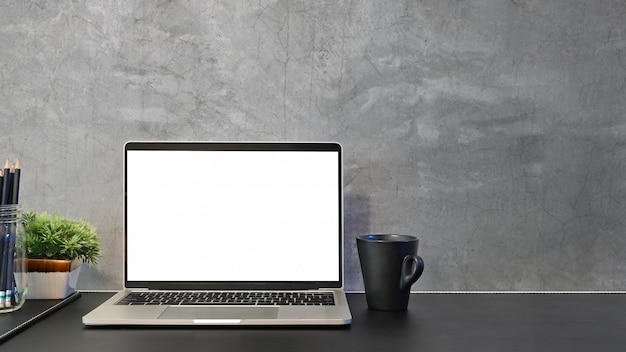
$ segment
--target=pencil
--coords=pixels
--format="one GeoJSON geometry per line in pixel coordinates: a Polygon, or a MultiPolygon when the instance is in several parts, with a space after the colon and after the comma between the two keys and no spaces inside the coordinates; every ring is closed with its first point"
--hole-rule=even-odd
{"type": "Polygon", "coordinates": [[[7,158],[4,169],[2,187],[2,197],[0,200],[0,205],[4,205],[8,204],[10,195],[10,180],[11,176],[10,172],[11,166],[10,162],[7,158]]]}
{"type": "Polygon", "coordinates": [[[20,184],[21,168],[21,164],[18,158],[12,170],[11,180],[11,184],[10,186],[11,190],[11,194],[9,204],[19,204],[19,190],[20,184]]]}
{"type": "MultiPolygon", "coordinates": [[[[9,223],[7,235],[8,241],[4,246],[8,246],[8,252],[4,262],[3,263],[5,267],[4,269],[6,273],[5,280],[3,283],[3,289],[5,290],[4,305],[5,308],[10,308],[15,302],[13,295],[13,283],[15,280],[13,269],[14,255],[16,235],[16,227],[15,223],[11,223],[11,220],[18,220],[16,219],[9,219],[10,223],[9,223]]],[[[18,196],[19,186],[20,164],[19,166],[19,159],[14,166],[11,166],[8,190],[9,194],[7,204],[12,205],[16,205],[18,196]]]]}
{"type": "Polygon", "coordinates": [[[2,190],[4,182],[3,171],[4,170],[0,169],[0,204],[3,198],[3,190],[2,190]]]}
{"type": "Polygon", "coordinates": [[[8,251],[6,259],[5,266],[6,275],[4,284],[5,296],[5,303],[4,307],[11,307],[12,305],[11,296],[12,298],[12,286],[14,278],[13,267],[14,254],[15,240],[15,234],[8,233],[7,238],[8,244],[4,244],[8,246],[8,251]]]}
{"type": "MultiPolygon", "coordinates": [[[[1,224],[0,229],[2,229],[0,232],[2,245],[2,249],[0,265],[0,308],[4,308],[6,303],[5,290],[5,286],[7,279],[6,271],[9,247],[9,230],[4,225],[6,224],[1,224]]],[[[0,206],[4,206],[8,203],[10,180],[10,163],[8,158],[3,173],[2,183],[0,186],[0,206]]]]}
{"type": "Polygon", "coordinates": [[[6,284],[8,280],[9,282],[6,262],[9,256],[10,236],[8,232],[2,235],[2,240],[3,244],[2,259],[2,263],[0,271],[0,281],[2,285],[0,288],[0,308],[4,308],[6,303],[6,284]]]}

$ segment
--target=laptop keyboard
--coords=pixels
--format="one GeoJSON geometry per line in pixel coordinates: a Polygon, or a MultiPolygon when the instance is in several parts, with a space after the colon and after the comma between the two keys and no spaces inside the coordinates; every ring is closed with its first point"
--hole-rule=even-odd
{"type": "Polygon", "coordinates": [[[298,305],[302,306],[313,305],[323,306],[334,305],[334,296],[332,292],[300,292],[240,292],[226,291],[222,292],[206,291],[150,291],[146,292],[131,292],[115,304],[118,305],[298,305]]]}

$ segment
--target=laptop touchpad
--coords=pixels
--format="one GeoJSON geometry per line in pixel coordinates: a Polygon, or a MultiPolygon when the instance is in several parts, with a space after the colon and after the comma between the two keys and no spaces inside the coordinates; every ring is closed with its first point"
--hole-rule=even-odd
{"type": "Polygon", "coordinates": [[[159,319],[272,319],[277,317],[279,307],[183,307],[169,306],[159,317],[159,319]]]}

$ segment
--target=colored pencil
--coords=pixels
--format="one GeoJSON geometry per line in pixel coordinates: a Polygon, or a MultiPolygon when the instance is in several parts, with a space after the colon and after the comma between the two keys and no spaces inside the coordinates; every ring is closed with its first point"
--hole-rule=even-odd
{"type": "Polygon", "coordinates": [[[11,194],[9,204],[19,204],[19,192],[21,172],[21,167],[19,158],[12,169],[11,182],[11,194]]]}
{"type": "Polygon", "coordinates": [[[9,162],[8,158],[5,164],[3,175],[4,175],[2,185],[2,197],[0,200],[0,205],[5,205],[9,203],[10,193],[10,187],[11,175],[10,171],[11,167],[10,160],[9,162]]]}

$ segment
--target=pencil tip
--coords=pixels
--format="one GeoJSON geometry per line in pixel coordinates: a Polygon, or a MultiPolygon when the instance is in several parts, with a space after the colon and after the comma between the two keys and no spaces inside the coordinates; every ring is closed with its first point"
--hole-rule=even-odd
{"type": "Polygon", "coordinates": [[[17,159],[15,165],[15,169],[20,169],[21,167],[21,165],[19,159],[17,159]]]}
{"type": "Polygon", "coordinates": [[[6,169],[10,169],[11,165],[9,159],[7,159],[5,165],[4,169],[5,168],[6,169]]]}

